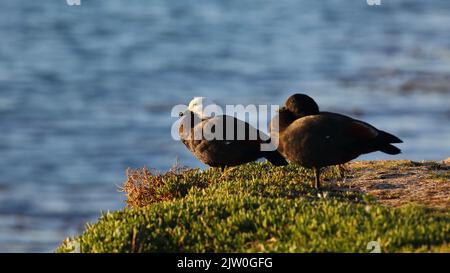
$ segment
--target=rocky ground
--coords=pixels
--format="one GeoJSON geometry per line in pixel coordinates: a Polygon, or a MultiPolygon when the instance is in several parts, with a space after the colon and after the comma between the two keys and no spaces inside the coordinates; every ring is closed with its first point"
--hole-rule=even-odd
{"type": "Polygon", "coordinates": [[[450,209],[450,160],[439,162],[432,161],[424,162],[415,162],[414,161],[361,161],[353,162],[347,165],[345,178],[336,182],[335,187],[337,190],[362,192],[373,196],[383,205],[396,207],[411,203],[414,203],[437,209],[450,209]]]}

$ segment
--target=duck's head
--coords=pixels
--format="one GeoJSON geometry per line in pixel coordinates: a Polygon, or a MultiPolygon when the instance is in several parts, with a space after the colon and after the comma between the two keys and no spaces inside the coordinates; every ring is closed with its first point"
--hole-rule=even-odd
{"type": "Polygon", "coordinates": [[[299,118],[285,107],[281,107],[278,111],[278,114],[273,118],[271,122],[270,127],[271,134],[273,133],[271,132],[278,133],[283,132],[289,125],[299,118]]]}
{"type": "Polygon", "coordinates": [[[185,137],[190,134],[190,129],[191,129],[195,127],[202,122],[202,120],[197,114],[193,112],[188,109],[184,111],[179,113],[179,118],[180,122],[179,133],[183,135],[183,139],[185,137]],[[183,134],[188,134],[186,135],[183,134]]]}
{"type": "Polygon", "coordinates": [[[284,106],[279,110],[283,111],[287,110],[294,114],[297,118],[304,117],[302,116],[314,115],[319,113],[319,108],[317,104],[312,98],[307,95],[303,94],[294,94],[289,97],[286,101],[284,106]]]}
{"type": "Polygon", "coordinates": [[[208,99],[205,97],[194,97],[190,102],[188,106],[188,110],[196,114],[197,115],[202,119],[209,118],[215,115],[222,114],[222,111],[220,107],[212,101],[208,99]]]}

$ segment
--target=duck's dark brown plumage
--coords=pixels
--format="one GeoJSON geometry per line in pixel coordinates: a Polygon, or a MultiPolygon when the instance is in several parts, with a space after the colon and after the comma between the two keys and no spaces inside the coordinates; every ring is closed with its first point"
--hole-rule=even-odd
{"type": "Polygon", "coordinates": [[[247,123],[233,117],[224,115],[201,120],[196,114],[190,111],[186,111],[183,115],[179,129],[179,134],[182,141],[198,160],[212,167],[220,167],[223,169],[226,167],[239,165],[254,161],[260,158],[265,158],[270,162],[276,166],[287,165],[288,163],[284,158],[277,150],[271,151],[261,151],[261,144],[270,142],[269,137],[247,123]],[[202,135],[206,126],[213,126],[212,133],[218,128],[222,128],[222,139],[212,139],[205,135],[202,135]],[[227,133],[225,125],[231,121],[234,126],[234,133],[233,138],[226,138],[227,133]],[[245,128],[245,138],[238,140],[238,129],[245,128]],[[195,135],[202,136],[199,140],[195,138],[195,135]],[[250,138],[250,136],[257,136],[257,138],[250,138]]]}
{"type": "Polygon", "coordinates": [[[319,112],[318,106],[309,96],[301,94],[295,94],[286,101],[285,106],[280,109],[278,114],[279,120],[279,128],[271,128],[271,136],[278,137],[279,145],[279,149],[282,153],[289,161],[309,168],[313,168],[316,172],[316,187],[320,187],[320,168],[332,165],[342,164],[354,159],[360,155],[372,152],[379,151],[389,154],[397,154],[402,151],[390,143],[400,143],[402,142],[398,137],[378,129],[367,123],[340,114],[328,112],[319,112]]]}

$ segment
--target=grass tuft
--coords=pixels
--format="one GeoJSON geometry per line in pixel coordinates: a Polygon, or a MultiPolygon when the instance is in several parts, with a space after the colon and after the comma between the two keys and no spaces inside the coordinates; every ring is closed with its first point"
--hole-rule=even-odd
{"type": "MultiPolygon", "coordinates": [[[[227,168],[224,172],[213,168],[207,170],[175,168],[164,174],[152,173],[147,169],[129,170],[123,188],[127,198],[127,208],[113,213],[103,214],[97,223],[88,226],[81,236],[66,239],[56,252],[72,252],[78,249],[83,252],[362,252],[368,252],[367,245],[370,241],[378,241],[383,252],[426,252],[431,251],[448,252],[450,239],[450,218],[447,211],[436,212],[425,207],[408,205],[397,208],[382,206],[371,197],[349,187],[340,187],[340,183],[347,184],[341,176],[342,172],[337,166],[323,172],[324,190],[320,193],[309,185],[314,176],[311,171],[294,165],[275,167],[267,163],[251,163],[242,166],[227,168]]],[[[408,167],[401,164],[385,164],[394,170],[408,167]]]]}

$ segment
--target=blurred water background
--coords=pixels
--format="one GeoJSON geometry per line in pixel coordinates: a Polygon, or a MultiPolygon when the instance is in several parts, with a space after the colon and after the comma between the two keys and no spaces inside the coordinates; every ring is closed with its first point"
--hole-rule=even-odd
{"type": "Polygon", "coordinates": [[[172,105],[188,102],[193,96],[204,95],[221,104],[281,104],[292,92],[301,91],[313,96],[323,110],[338,111],[364,120],[403,138],[402,154],[395,157],[376,152],[360,159],[383,159],[442,160],[450,155],[450,1],[382,0],[382,6],[368,6],[365,0],[344,1],[189,0],[83,0],[80,7],[69,7],[64,0],[1,0],[0,8],[0,252],[20,251],[46,252],[54,250],[63,238],[79,233],[86,221],[94,221],[102,210],[114,210],[124,207],[123,196],[116,189],[125,180],[125,169],[146,166],[158,170],[167,170],[179,159],[182,165],[205,168],[191,156],[182,144],[171,139],[170,131],[173,120],[169,115],[172,105]]]}

